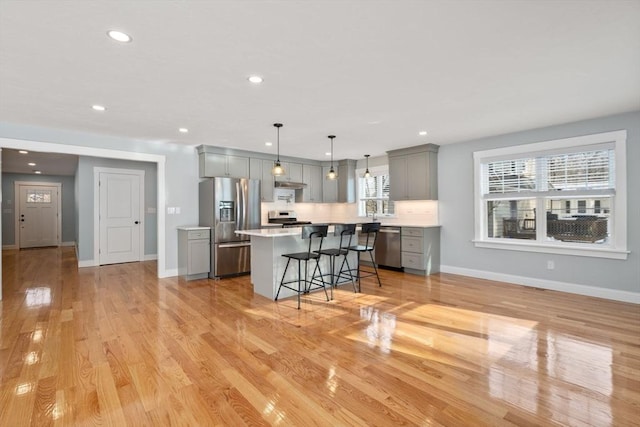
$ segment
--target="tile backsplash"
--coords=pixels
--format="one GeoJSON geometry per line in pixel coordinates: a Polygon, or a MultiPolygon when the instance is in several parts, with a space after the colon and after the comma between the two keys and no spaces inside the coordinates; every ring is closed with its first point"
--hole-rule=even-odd
{"type": "MultiPolygon", "coordinates": [[[[357,215],[357,204],[353,203],[291,203],[281,200],[271,203],[262,203],[262,215],[263,223],[268,223],[267,215],[269,210],[295,210],[299,219],[318,223],[323,222],[362,222],[366,219],[357,215]]],[[[395,209],[396,213],[394,217],[382,217],[378,219],[385,224],[398,225],[418,225],[427,226],[439,224],[438,211],[438,200],[425,200],[421,201],[395,201],[395,209]]]]}

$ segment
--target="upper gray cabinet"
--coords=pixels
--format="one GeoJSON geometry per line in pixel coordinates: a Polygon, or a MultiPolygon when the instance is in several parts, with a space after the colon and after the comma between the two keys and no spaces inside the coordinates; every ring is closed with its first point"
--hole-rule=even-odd
{"type": "Polygon", "coordinates": [[[208,177],[223,177],[246,178],[249,176],[249,157],[244,157],[224,154],[203,152],[199,154],[199,172],[201,178],[208,177]]]}
{"type": "Polygon", "coordinates": [[[323,202],[323,183],[322,166],[303,164],[302,169],[302,180],[307,186],[302,192],[303,197],[302,201],[307,202],[316,203],[323,202]]]}
{"type": "Polygon", "coordinates": [[[259,179],[261,182],[261,200],[264,202],[274,202],[274,178],[271,172],[274,164],[274,160],[268,160],[257,158],[250,158],[250,170],[249,177],[252,179],[259,179]]]}
{"type": "Polygon", "coordinates": [[[280,162],[285,171],[285,175],[275,177],[276,182],[277,181],[302,182],[303,178],[303,165],[300,163],[280,162]]]}
{"type": "Polygon", "coordinates": [[[439,146],[432,144],[422,145],[403,149],[388,151],[390,183],[390,198],[397,201],[408,200],[434,200],[438,198],[437,189],[437,154],[439,146]]]}
{"type": "Polygon", "coordinates": [[[327,180],[326,176],[331,168],[328,166],[322,166],[322,178],[323,182],[322,187],[322,201],[325,203],[334,203],[338,202],[338,180],[327,180]]]}
{"type": "Polygon", "coordinates": [[[356,199],[356,179],[355,175],[356,161],[349,159],[338,161],[338,203],[355,203],[356,199]]]}

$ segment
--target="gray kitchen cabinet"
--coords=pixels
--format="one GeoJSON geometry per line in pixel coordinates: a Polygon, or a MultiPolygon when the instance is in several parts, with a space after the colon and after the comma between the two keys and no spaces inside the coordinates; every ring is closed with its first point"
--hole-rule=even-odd
{"type": "Polygon", "coordinates": [[[426,275],[436,273],[440,271],[440,227],[430,227],[426,228],[418,227],[401,227],[401,264],[407,273],[426,275]]]}
{"type": "Polygon", "coordinates": [[[249,177],[253,179],[259,179],[261,183],[261,201],[266,202],[274,202],[274,178],[271,172],[275,161],[256,158],[251,158],[250,160],[249,177]]]}
{"type": "Polygon", "coordinates": [[[338,203],[355,203],[356,199],[356,179],[355,174],[356,160],[346,159],[338,161],[338,203]]]}
{"type": "Polygon", "coordinates": [[[178,274],[186,280],[191,280],[207,278],[210,268],[210,227],[178,227],[178,274]]]}
{"type": "Polygon", "coordinates": [[[433,200],[437,199],[437,153],[439,146],[432,144],[418,146],[404,149],[388,151],[390,182],[390,198],[397,201],[406,200],[433,200]]]}
{"type": "Polygon", "coordinates": [[[300,163],[280,162],[285,171],[285,175],[275,177],[275,181],[303,182],[303,165],[300,163]]]}
{"type": "Polygon", "coordinates": [[[323,202],[323,181],[322,166],[303,164],[302,169],[302,181],[308,186],[302,191],[303,195],[303,202],[307,202],[316,203],[323,202]]]}
{"type": "Polygon", "coordinates": [[[199,170],[201,178],[208,177],[223,177],[246,178],[249,176],[249,157],[244,157],[224,154],[203,152],[199,154],[199,170]]]}
{"type": "Polygon", "coordinates": [[[338,180],[330,180],[326,178],[326,176],[330,170],[330,166],[322,166],[322,181],[323,179],[322,188],[322,201],[325,203],[334,203],[338,202],[338,180]]]}

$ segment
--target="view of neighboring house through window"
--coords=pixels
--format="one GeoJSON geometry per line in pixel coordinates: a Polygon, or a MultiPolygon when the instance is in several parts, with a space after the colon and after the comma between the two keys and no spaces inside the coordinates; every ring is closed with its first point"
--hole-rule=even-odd
{"type": "Polygon", "coordinates": [[[562,246],[591,245],[614,247],[627,240],[622,236],[612,236],[614,230],[626,229],[626,212],[616,212],[622,206],[627,207],[624,195],[616,192],[618,186],[626,187],[625,177],[617,177],[616,170],[624,154],[626,131],[601,134],[511,147],[474,153],[476,165],[476,213],[478,217],[476,235],[476,241],[529,241],[533,244],[562,246]],[[613,223],[625,218],[625,225],[613,223]]]}
{"type": "Polygon", "coordinates": [[[366,216],[375,217],[393,215],[393,203],[389,198],[390,179],[387,166],[369,168],[371,177],[364,178],[364,170],[360,170],[356,171],[358,179],[358,212],[359,216],[366,216]]]}

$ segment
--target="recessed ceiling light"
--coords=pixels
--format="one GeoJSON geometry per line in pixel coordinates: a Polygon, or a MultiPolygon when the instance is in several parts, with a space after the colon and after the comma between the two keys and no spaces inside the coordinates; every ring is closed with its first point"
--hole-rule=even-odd
{"type": "Polygon", "coordinates": [[[372,121],[368,121],[367,124],[374,125],[379,124],[382,122],[378,120],[374,120],[372,121]]]}
{"type": "Polygon", "coordinates": [[[177,130],[181,133],[187,133],[190,131],[186,128],[180,128],[177,130]]]}
{"type": "Polygon", "coordinates": [[[427,135],[427,131],[420,131],[419,134],[421,136],[425,136],[427,135]]]}
{"type": "Polygon", "coordinates": [[[331,156],[332,153],[330,152],[326,152],[325,155],[327,156],[331,156]]]}
{"type": "Polygon", "coordinates": [[[43,173],[39,170],[35,170],[34,173],[36,174],[40,174],[43,173]]]}
{"type": "Polygon", "coordinates": [[[30,162],[29,161],[28,166],[36,166],[36,163],[30,162]]]}
{"type": "Polygon", "coordinates": [[[266,143],[265,141],[265,146],[271,146],[273,145],[272,142],[267,141],[266,143]]]}
{"type": "Polygon", "coordinates": [[[19,153],[22,154],[28,154],[28,151],[24,150],[19,150],[19,153]]]}
{"type": "Polygon", "coordinates": [[[263,82],[263,78],[259,76],[255,75],[251,75],[253,76],[248,77],[248,81],[252,82],[250,83],[258,84],[263,82]]]}
{"type": "Polygon", "coordinates": [[[123,43],[128,43],[132,41],[132,37],[125,33],[117,30],[108,30],[107,34],[110,38],[116,41],[123,43]]]}
{"type": "Polygon", "coordinates": [[[101,105],[93,105],[92,108],[93,110],[100,111],[105,111],[106,109],[107,108],[101,105]]]}

